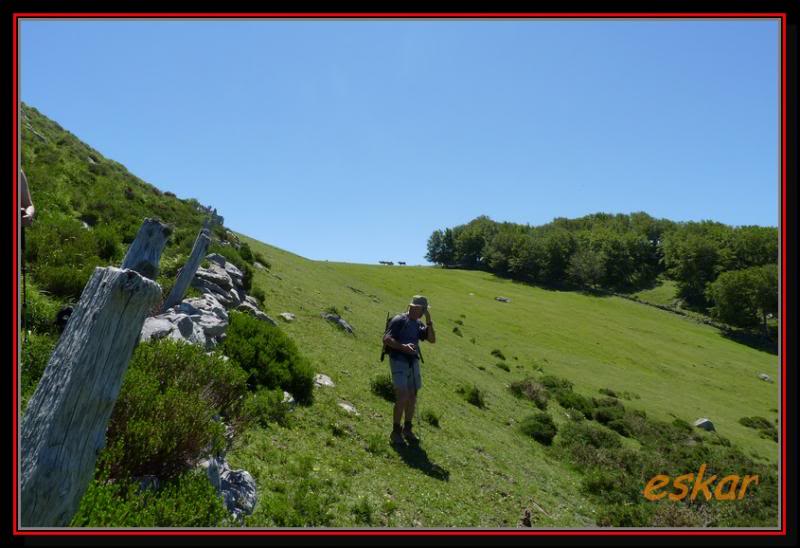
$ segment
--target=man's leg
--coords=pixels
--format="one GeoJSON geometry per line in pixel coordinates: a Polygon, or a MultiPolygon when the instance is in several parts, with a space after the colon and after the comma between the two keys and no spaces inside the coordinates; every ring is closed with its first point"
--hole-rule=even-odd
{"type": "Polygon", "coordinates": [[[407,404],[408,394],[409,394],[408,390],[396,387],[395,388],[395,402],[393,412],[393,428],[390,440],[392,444],[404,444],[401,424],[403,413],[407,404]]]}
{"type": "Polygon", "coordinates": [[[412,429],[412,420],[414,415],[414,411],[416,403],[416,391],[409,391],[409,395],[405,404],[405,420],[402,432],[404,439],[410,444],[416,444],[420,441],[413,432],[412,429]]]}

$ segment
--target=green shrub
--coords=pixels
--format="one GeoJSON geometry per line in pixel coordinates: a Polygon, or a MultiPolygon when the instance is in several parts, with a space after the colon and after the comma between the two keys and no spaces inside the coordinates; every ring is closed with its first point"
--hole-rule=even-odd
{"type": "Polygon", "coordinates": [[[232,361],[227,361],[215,354],[207,355],[201,347],[178,341],[164,339],[159,341],[140,344],[133,354],[108,426],[106,452],[112,477],[117,478],[129,476],[156,475],[161,478],[175,477],[185,469],[186,463],[222,448],[224,444],[224,428],[221,422],[212,419],[217,415],[223,416],[231,425],[242,422],[241,407],[243,397],[246,393],[246,374],[232,361]]]}
{"type": "Polygon", "coordinates": [[[554,392],[565,391],[571,391],[573,387],[573,383],[567,379],[551,375],[545,375],[540,378],[539,382],[544,386],[554,392]]]}
{"type": "Polygon", "coordinates": [[[496,367],[501,369],[507,372],[510,372],[510,368],[506,363],[502,362],[496,362],[495,365],[496,367]]]}
{"type": "Polygon", "coordinates": [[[98,470],[96,477],[89,485],[71,522],[70,527],[213,527],[224,525],[228,515],[221,498],[202,471],[192,470],[185,472],[173,480],[166,482],[156,490],[141,490],[137,482],[129,479],[120,479],[110,482],[102,470],[98,470]]]}
{"type": "Polygon", "coordinates": [[[243,411],[243,415],[247,421],[256,423],[263,427],[268,427],[270,423],[286,426],[288,423],[288,407],[283,401],[283,390],[278,388],[274,389],[270,389],[262,388],[256,392],[249,394],[245,401],[243,411]]]}
{"type": "Polygon", "coordinates": [[[121,257],[121,237],[112,226],[105,224],[94,229],[93,233],[96,243],[96,254],[103,260],[109,262],[121,257]]]}
{"type": "Polygon", "coordinates": [[[557,432],[556,426],[549,414],[542,412],[525,417],[520,424],[520,430],[525,434],[531,437],[540,443],[546,445],[550,445],[557,432]]]}
{"type": "Polygon", "coordinates": [[[602,527],[644,527],[648,526],[653,511],[653,507],[643,504],[634,504],[628,503],[611,505],[603,508],[597,518],[597,524],[602,527]]]}
{"type": "Polygon", "coordinates": [[[262,288],[258,287],[254,287],[249,294],[259,302],[260,307],[264,307],[266,300],[266,293],[262,288]]]}
{"type": "Polygon", "coordinates": [[[392,402],[396,402],[396,395],[392,379],[389,374],[381,374],[371,380],[370,384],[371,392],[387,401],[392,402]]]}
{"type": "Polygon", "coordinates": [[[250,248],[247,243],[242,243],[239,248],[238,251],[242,259],[251,264],[253,263],[254,257],[250,248]]]}
{"type": "Polygon", "coordinates": [[[760,431],[761,436],[774,441],[778,442],[778,430],[768,419],[758,416],[754,416],[752,417],[744,417],[739,419],[739,423],[746,427],[755,429],[760,431]]]}
{"type": "Polygon", "coordinates": [[[292,394],[299,403],[307,404],[312,402],[314,371],[308,360],[301,355],[294,342],[277,327],[244,313],[232,311],[229,314],[229,326],[220,348],[229,358],[241,366],[249,375],[249,383],[252,388],[260,387],[275,388],[280,387],[292,394]]]}
{"type": "Polygon", "coordinates": [[[491,355],[499,359],[504,360],[506,359],[502,351],[498,349],[495,349],[491,351],[491,355]]]}
{"type": "Polygon", "coordinates": [[[469,386],[462,386],[457,389],[457,392],[465,397],[466,401],[477,407],[482,409],[486,407],[485,398],[485,393],[475,385],[469,386]]]}
{"type": "Polygon", "coordinates": [[[462,326],[464,325],[463,321],[459,319],[458,319],[453,322],[457,324],[457,325],[462,326]]]}
{"type": "Polygon", "coordinates": [[[20,353],[21,364],[20,375],[21,399],[21,409],[23,413],[40,380],[52,353],[58,341],[58,337],[50,334],[38,334],[34,332],[29,335],[26,342],[21,336],[20,353]]]}
{"type": "Polygon", "coordinates": [[[61,299],[73,301],[78,301],[85,286],[89,280],[93,272],[95,267],[100,265],[100,258],[94,257],[86,267],[80,268],[69,265],[52,265],[37,267],[34,273],[36,280],[42,288],[51,294],[61,299]]]}
{"type": "Polygon", "coordinates": [[[453,330],[451,331],[455,334],[460,337],[463,337],[463,334],[458,326],[454,326],[453,330]]]}
{"type": "Polygon", "coordinates": [[[618,397],[616,393],[612,390],[608,388],[600,388],[599,393],[606,395],[613,398],[617,398],[618,397]]]}
{"type": "Polygon", "coordinates": [[[571,391],[565,391],[564,390],[556,392],[556,399],[560,405],[566,409],[572,409],[580,412],[587,418],[591,419],[592,417],[593,405],[590,399],[571,391]]]}
{"type": "Polygon", "coordinates": [[[620,421],[620,425],[624,415],[624,409],[618,406],[607,406],[605,407],[600,407],[593,410],[592,415],[593,419],[602,424],[607,425],[613,421],[620,421]]]}
{"type": "Polygon", "coordinates": [[[578,446],[589,447],[597,449],[606,448],[616,448],[621,447],[620,437],[615,433],[589,422],[572,422],[564,425],[560,431],[559,440],[560,444],[566,446],[578,446]]]}
{"type": "Polygon", "coordinates": [[[517,397],[525,398],[531,401],[541,410],[545,410],[549,399],[549,394],[547,390],[541,383],[537,382],[531,378],[527,378],[519,381],[512,382],[509,387],[510,391],[517,397]]]}
{"type": "MultiPolygon", "coordinates": [[[[59,334],[55,321],[58,311],[62,308],[63,304],[50,296],[38,288],[37,285],[29,281],[26,283],[25,300],[26,298],[25,308],[27,328],[35,332],[42,333],[59,334]]],[[[21,302],[20,307],[20,315],[23,311],[21,302]]]]}
{"type": "Polygon", "coordinates": [[[420,416],[422,420],[435,427],[440,427],[440,416],[434,410],[426,409],[421,412],[420,416]]]}

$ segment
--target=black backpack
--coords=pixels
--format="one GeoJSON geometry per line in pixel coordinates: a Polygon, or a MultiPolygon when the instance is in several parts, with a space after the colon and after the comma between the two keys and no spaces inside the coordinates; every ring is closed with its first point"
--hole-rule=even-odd
{"type": "MultiPolygon", "coordinates": [[[[385,325],[384,336],[389,330],[389,326],[391,321],[393,317],[387,311],[387,316],[385,325]]],[[[384,361],[384,357],[390,350],[385,343],[382,346],[380,361],[384,361]]],[[[417,348],[418,355],[421,363],[425,363],[421,352],[420,346],[418,343],[417,348]]],[[[409,321],[407,316],[405,322],[403,325],[403,330],[409,321]]]]}

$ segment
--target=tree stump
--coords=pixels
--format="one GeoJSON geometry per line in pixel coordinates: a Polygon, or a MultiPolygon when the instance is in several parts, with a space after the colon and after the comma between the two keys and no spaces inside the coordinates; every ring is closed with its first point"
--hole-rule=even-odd
{"type": "Polygon", "coordinates": [[[157,278],[160,260],[167,238],[173,230],[166,225],[154,219],[146,218],[143,223],[135,239],[129,248],[123,261],[121,268],[133,270],[152,280],[157,278]]]}
{"type": "Polygon", "coordinates": [[[209,231],[204,227],[199,233],[196,239],[190,256],[183,268],[182,268],[174,285],[163,305],[162,313],[181,301],[192,281],[196,272],[206,253],[211,241],[209,231]]]}
{"type": "Polygon", "coordinates": [[[23,418],[21,426],[21,523],[23,527],[63,527],[69,524],[94,473],[97,455],[104,446],[108,421],[119,393],[126,369],[148,312],[161,296],[161,287],[142,273],[155,275],[168,232],[165,226],[147,219],[128,252],[124,264],[135,265],[136,269],[97,268],[85,287],[62,336],[57,344],[23,418]]]}

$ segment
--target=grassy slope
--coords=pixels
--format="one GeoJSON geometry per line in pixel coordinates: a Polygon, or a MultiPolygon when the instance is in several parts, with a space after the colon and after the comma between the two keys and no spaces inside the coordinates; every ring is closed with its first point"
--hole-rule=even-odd
{"type": "MultiPolygon", "coordinates": [[[[578,392],[594,396],[601,387],[632,392],[641,397],[625,403],[660,419],[711,417],[720,433],[754,457],[777,463],[777,444],[738,424],[739,417],[757,415],[772,419],[777,416],[778,386],[758,380],[759,371],[778,377],[778,357],[726,340],[714,329],[660,310],[615,297],[602,298],[525,286],[484,273],[417,267],[391,267],[310,261],[243,236],[255,251],[260,251],[272,262],[272,271],[258,271],[253,284],[266,289],[268,313],[294,312],[298,320],[284,327],[316,365],[317,371],[330,375],[338,386],[319,390],[313,407],[297,409],[292,427],[249,432],[230,455],[233,465],[248,468],[263,488],[263,500],[248,525],[273,526],[266,509],[301,475],[320,479],[320,490],[331,494],[333,526],[359,524],[351,508],[363,497],[375,510],[372,525],[483,526],[514,525],[532,499],[548,514],[534,511],[537,526],[591,526],[593,509],[578,492],[580,475],[548,457],[548,451],[519,434],[509,421],[518,421],[534,408],[507,393],[508,382],[536,373],[535,368],[570,379],[578,392]],[[423,446],[429,463],[409,462],[385,445],[391,420],[391,405],[369,392],[369,380],[389,367],[377,360],[386,312],[401,312],[412,294],[423,293],[430,298],[439,342],[425,346],[420,409],[430,408],[441,415],[441,428],[422,426],[423,446]],[[474,383],[487,392],[488,410],[478,410],[454,392],[460,383],[474,383]],[[333,304],[356,329],[355,337],[347,336],[319,317],[320,312],[333,304]],[[355,404],[361,415],[352,418],[335,405],[342,398],[355,404]],[[493,348],[504,352],[512,372],[494,367],[493,348]],[[448,482],[435,478],[434,464],[449,472],[448,482]],[[304,455],[310,459],[306,471],[291,465],[304,455]],[[457,318],[463,320],[463,338],[451,332],[457,318]],[[499,294],[512,298],[511,304],[494,301],[499,294]],[[334,435],[332,422],[345,434],[334,435]],[[367,451],[370,440],[379,450],[367,451]]],[[[563,413],[553,401],[549,409],[557,422],[564,421],[563,413]]]]}

